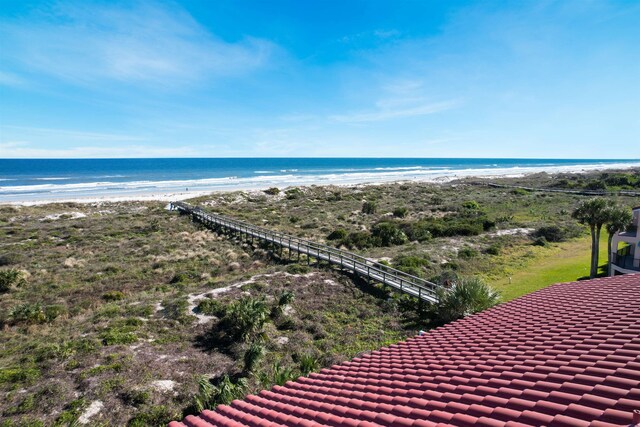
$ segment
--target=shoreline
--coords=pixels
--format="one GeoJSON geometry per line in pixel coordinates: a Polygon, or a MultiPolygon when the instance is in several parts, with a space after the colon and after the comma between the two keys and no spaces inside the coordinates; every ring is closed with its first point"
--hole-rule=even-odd
{"type": "Polygon", "coordinates": [[[161,202],[178,201],[219,193],[225,193],[237,191],[260,191],[273,187],[281,189],[293,187],[328,186],[346,187],[351,186],[370,186],[387,184],[418,183],[444,184],[458,179],[471,178],[485,179],[490,178],[518,178],[543,172],[552,175],[564,173],[574,173],[579,174],[599,171],[616,170],[625,170],[640,167],[640,163],[617,163],[613,164],[573,165],[550,167],[522,167],[495,169],[478,169],[456,170],[448,174],[443,171],[433,172],[411,176],[407,174],[392,174],[386,175],[382,173],[374,181],[369,173],[366,178],[356,173],[345,176],[340,180],[323,179],[323,175],[299,177],[306,179],[286,181],[280,183],[266,182],[260,183],[256,182],[223,187],[216,187],[187,191],[172,191],[166,190],[134,192],[130,193],[121,192],[109,195],[94,195],[15,200],[0,200],[0,206],[34,206],[61,203],[76,203],[80,204],[157,201],[161,202]]]}

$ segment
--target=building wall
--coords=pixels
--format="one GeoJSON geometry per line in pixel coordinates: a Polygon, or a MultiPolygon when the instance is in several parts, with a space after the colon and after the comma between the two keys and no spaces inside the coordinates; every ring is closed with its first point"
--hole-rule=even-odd
{"type": "MultiPolygon", "coordinates": [[[[620,248],[621,244],[628,244],[630,247],[630,255],[632,255],[634,260],[633,265],[636,268],[640,268],[640,207],[633,210],[632,224],[636,227],[635,234],[623,233],[617,233],[612,240],[612,253],[611,255],[612,263],[615,263],[617,253],[620,248]]],[[[609,276],[613,276],[616,272],[620,274],[624,274],[637,273],[638,271],[625,269],[612,264],[609,267],[609,276]]]]}

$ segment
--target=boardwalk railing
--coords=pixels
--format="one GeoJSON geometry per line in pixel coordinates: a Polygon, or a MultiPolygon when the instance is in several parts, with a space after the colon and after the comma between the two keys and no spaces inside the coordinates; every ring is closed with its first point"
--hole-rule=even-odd
{"type": "Polygon", "coordinates": [[[437,298],[436,291],[438,285],[353,253],[281,233],[273,231],[217,214],[208,213],[198,207],[182,202],[171,202],[169,208],[191,216],[193,220],[201,223],[209,228],[220,228],[277,245],[281,248],[285,248],[291,253],[301,254],[336,265],[357,275],[365,277],[369,281],[379,282],[396,290],[429,302],[435,302],[437,298]]]}

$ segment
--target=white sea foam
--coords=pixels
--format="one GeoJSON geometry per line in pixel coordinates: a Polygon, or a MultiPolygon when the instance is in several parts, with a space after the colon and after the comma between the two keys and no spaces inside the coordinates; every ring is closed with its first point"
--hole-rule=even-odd
{"type": "Polygon", "coordinates": [[[65,177],[42,177],[40,178],[34,178],[34,180],[41,181],[55,181],[64,180],[68,180],[71,178],[65,177]]]}

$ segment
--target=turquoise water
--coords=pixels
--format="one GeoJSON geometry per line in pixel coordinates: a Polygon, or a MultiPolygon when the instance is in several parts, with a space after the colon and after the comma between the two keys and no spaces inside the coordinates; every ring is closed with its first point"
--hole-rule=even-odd
{"type": "Polygon", "coordinates": [[[518,174],[538,171],[581,170],[606,167],[623,167],[640,164],[639,160],[509,159],[459,159],[355,158],[188,158],[166,159],[0,159],[0,202],[50,200],[67,200],[79,198],[130,197],[141,195],[197,192],[320,184],[349,184],[406,180],[431,180],[457,176],[518,174]]]}

